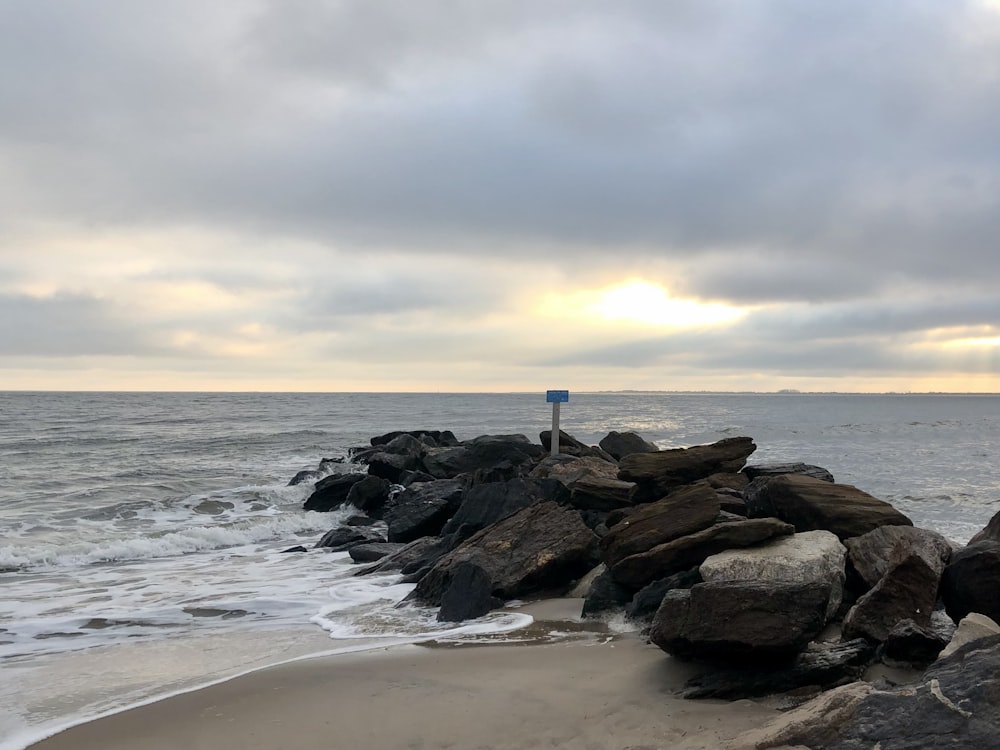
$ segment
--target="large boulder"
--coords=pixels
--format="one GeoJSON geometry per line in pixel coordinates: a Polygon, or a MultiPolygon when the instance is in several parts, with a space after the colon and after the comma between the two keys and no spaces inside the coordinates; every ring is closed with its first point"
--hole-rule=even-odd
{"type": "Polygon", "coordinates": [[[569,503],[580,510],[605,511],[631,507],[635,484],[617,479],[618,468],[617,464],[595,456],[575,457],[559,456],[544,458],[532,472],[532,477],[544,477],[556,479],[566,486],[570,493],[569,503]]]}
{"type": "Polygon", "coordinates": [[[744,492],[749,517],[776,517],[794,525],[799,532],[823,529],[833,532],[842,540],[861,535],[881,526],[892,525],[912,526],[912,521],[890,505],[850,485],[838,484],[799,474],[785,474],[771,477],[762,477],[753,481],[744,492]]]}
{"type": "Polygon", "coordinates": [[[610,431],[599,443],[600,448],[617,460],[634,453],[651,453],[659,450],[655,444],[647,441],[634,432],[624,432],[610,431]]]}
{"type": "Polygon", "coordinates": [[[333,552],[350,550],[351,548],[362,544],[385,541],[385,536],[381,531],[368,527],[354,527],[342,526],[328,531],[316,544],[314,548],[323,548],[333,552]]]}
{"type": "Polygon", "coordinates": [[[936,569],[939,575],[952,556],[952,548],[949,542],[937,532],[912,526],[882,526],[860,536],[847,539],[844,543],[848,551],[848,561],[868,590],[876,585],[889,570],[893,558],[911,553],[921,555],[932,569],[936,569]]]}
{"type": "Polygon", "coordinates": [[[352,486],[366,478],[365,474],[339,474],[328,476],[316,483],[312,493],[303,504],[303,509],[309,511],[328,512],[339,508],[347,502],[348,495],[352,486]]]}
{"type": "Polygon", "coordinates": [[[861,637],[880,642],[885,641],[893,627],[907,618],[920,626],[928,626],[936,600],[941,573],[940,569],[933,568],[923,556],[916,552],[901,552],[890,569],[872,589],[860,598],[844,618],[843,631],[846,637],[861,637]]]}
{"type": "Polygon", "coordinates": [[[941,653],[941,657],[948,656],[966,644],[979,639],[995,635],[1000,635],[1000,626],[993,619],[978,613],[971,613],[960,620],[952,637],[941,653]]]}
{"type": "Polygon", "coordinates": [[[794,534],[794,527],[777,519],[741,519],[718,524],[656,546],[644,552],[632,555],[619,561],[610,568],[611,575],[619,584],[638,589],[657,579],[672,575],[703,563],[710,556],[735,547],[750,547],[775,537],[794,534]]]}
{"type": "MultiPolygon", "coordinates": [[[[581,457],[596,457],[608,461],[614,461],[613,457],[599,447],[589,446],[564,431],[559,430],[559,441],[558,454],[581,457]]],[[[551,429],[540,432],[540,441],[547,454],[551,452],[551,429]]]]}
{"type": "Polygon", "coordinates": [[[458,566],[469,561],[480,567],[489,577],[492,596],[505,601],[531,593],[565,586],[589,571],[595,563],[595,536],[583,523],[576,512],[552,502],[542,502],[523,509],[482,530],[437,561],[419,582],[411,595],[413,599],[434,605],[440,604],[444,592],[450,588],[458,566]]]}
{"type": "Polygon", "coordinates": [[[353,572],[355,576],[360,576],[381,573],[411,572],[428,568],[448,551],[445,540],[437,537],[422,537],[409,543],[380,559],[375,564],[366,566],[353,572]]]}
{"type": "Polygon", "coordinates": [[[561,483],[552,479],[533,479],[517,478],[502,482],[492,482],[473,485],[465,491],[460,507],[442,529],[442,536],[453,536],[452,545],[456,545],[476,532],[524,508],[545,500],[559,501],[568,498],[569,493],[561,483]]]}
{"type": "Polygon", "coordinates": [[[438,621],[454,622],[477,618],[486,614],[501,603],[492,596],[492,581],[488,572],[475,562],[465,560],[457,563],[452,570],[450,581],[442,593],[439,611],[437,617],[438,621]]]}
{"type": "Polygon", "coordinates": [[[460,444],[454,434],[449,430],[442,431],[422,430],[395,431],[371,438],[369,443],[373,446],[382,446],[387,445],[401,436],[409,436],[417,439],[425,445],[432,447],[454,446],[460,444]]]}
{"type": "Polygon", "coordinates": [[[478,437],[454,447],[429,449],[422,459],[427,472],[440,479],[454,478],[461,474],[471,473],[480,470],[488,470],[502,465],[521,469],[521,473],[527,473],[537,460],[541,458],[544,452],[542,446],[532,443],[523,435],[486,435],[478,437]]]}
{"type": "Polygon", "coordinates": [[[706,483],[700,482],[680,489],[657,502],[644,505],[631,510],[623,519],[613,525],[601,541],[601,558],[610,568],[627,557],[644,552],[656,546],[711,526],[715,521],[720,510],[715,491],[706,483]]]}
{"type": "Polygon", "coordinates": [[[738,472],[744,467],[747,457],[757,448],[750,437],[734,437],[724,439],[712,444],[646,453],[634,453],[623,457],[619,463],[619,479],[637,483],[637,501],[646,502],[657,499],[681,486],[704,479],[713,474],[738,472]]]}
{"type": "Polygon", "coordinates": [[[668,653],[680,657],[732,663],[775,663],[779,660],[794,657],[817,635],[825,623],[829,591],[822,587],[795,582],[717,581],[697,584],[690,589],[668,591],[653,620],[650,632],[652,642],[668,653]]]}
{"type": "Polygon", "coordinates": [[[889,750],[973,750],[997,747],[1000,734],[1000,636],[994,636],[970,643],[931,665],[917,683],[890,690],[873,690],[834,715],[818,716],[811,721],[799,722],[792,730],[754,744],[757,748],[774,747],[778,744],[794,746],[803,745],[815,750],[867,750],[874,747],[889,750]]]}
{"type": "Polygon", "coordinates": [[[388,526],[388,542],[410,542],[420,537],[439,534],[445,524],[458,509],[462,500],[464,485],[460,480],[438,480],[431,482],[413,484],[392,498],[385,507],[384,518],[388,526]]]}
{"type": "Polygon", "coordinates": [[[378,519],[382,517],[384,507],[390,497],[391,483],[387,480],[377,476],[370,475],[350,486],[346,499],[346,504],[351,505],[372,518],[378,519]]]}
{"type": "Polygon", "coordinates": [[[375,542],[368,542],[359,544],[348,549],[348,553],[352,560],[359,563],[369,563],[384,559],[386,557],[401,550],[406,545],[401,543],[375,542]]]}
{"type": "Polygon", "coordinates": [[[969,541],[969,546],[982,541],[991,541],[1000,542],[1000,512],[997,512],[990,520],[984,528],[972,537],[969,541]]]}
{"type": "Polygon", "coordinates": [[[826,588],[830,593],[826,611],[827,620],[833,617],[840,605],[843,593],[846,550],[835,535],[826,531],[810,531],[777,538],[757,547],[724,551],[707,558],[700,566],[700,574],[705,581],[746,580],[775,581],[792,581],[826,588]]]}
{"type": "Polygon", "coordinates": [[[689,589],[702,581],[699,570],[697,566],[651,582],[635,593],[625,608],[625,620],[632,622],[650,622],[655,615],[663,599],[669,591],[677,589],[689,589]]]}
{"type": "Polygon", "coordinates": [[[942,576],[940,594],[950,617],[956,622],[972,612],[977,612],[1000,622],[1000,541],[984,540],[968,546],[954,553],[942,576]]]}

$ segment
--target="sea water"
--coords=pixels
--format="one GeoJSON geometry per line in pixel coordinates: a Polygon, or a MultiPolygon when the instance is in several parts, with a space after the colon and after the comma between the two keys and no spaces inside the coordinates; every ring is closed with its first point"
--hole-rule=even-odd
{"type": "MultiPolygon", "coordinates": [[[[0,393],[0,750],[10,750],[72,722],[265,666],[306,656],[433,640],[514,638],[532,619],[514,608],[457,626],[436,623],[432,609],[396,606],[412,588],[391,575],[357,578],[346,553],[282,553],[292,545],[311,546],[344,512],[321,514],[300,509],[312,486],[288,486],[289,478],[325,458],[346,459],[349,447],[367,444],[371,436],[398,429],[450,429],[462,440],[482,434],[523,433],[535,441],[551,420],[543,394],[322,394],[14,393],[0,393]]],[[[917,523],[964,543],[1000,508],[1000,482],[992,468],[1000,433],[1000,397],[983,395],[573,393],[561,412],[563,430],[592,445],[611,430],[634,430],[663,448],[701,444],[745,434],[759,445],[749,463],[801,461],[827,467],[836,478],[892,503],[917,523]]],[[[333,470],[357,470],[345,461],[333,470]]]]}

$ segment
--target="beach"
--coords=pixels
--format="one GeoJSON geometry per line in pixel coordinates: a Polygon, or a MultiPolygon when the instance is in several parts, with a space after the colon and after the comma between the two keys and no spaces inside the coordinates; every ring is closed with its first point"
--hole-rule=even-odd
{"type": "MultiPolygon", "coordinates": [[[[768,701],[686,701],[677,692],[693,668],[670,657],[635,633],[595,635],[556,643],[511,643],[504,645],[413,645],[291,662],[81,724],[30,747],[34,750],[178,750],[297,750],[367,748],[383,750],[426,750],[449,748],[514,748],[675,749],[721,748],[778,714],[768,701]]],[[[533,608],[536,632],[579,624],[551,619],[575,609],[578,601],[570,599],[538,603],[533,608]]]]}

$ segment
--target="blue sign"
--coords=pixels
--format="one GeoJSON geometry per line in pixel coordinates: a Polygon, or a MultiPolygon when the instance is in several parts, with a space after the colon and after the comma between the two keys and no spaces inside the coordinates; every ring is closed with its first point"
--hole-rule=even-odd
{"type": "Polygon", "coordinates": [[[546,393],[546,403],[567,403],[569,400],[569,390],[548,390],[546,393]]]}

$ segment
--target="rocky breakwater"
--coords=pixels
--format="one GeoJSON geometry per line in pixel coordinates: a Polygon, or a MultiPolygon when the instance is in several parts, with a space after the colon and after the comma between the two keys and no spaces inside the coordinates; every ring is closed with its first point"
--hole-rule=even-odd
{"type": "MultiPolygon", "coordinates": [[[[756,447],[749,436],[681,449],[660,450],[632,433],[611,433],[597,446],[587,446],[562,432],[560,456],[548,456],[546,432],[537,444],[522,435],[492,435],[459,442],[449,431],[418,430],[373,437],[371,446],[353,451],[351,472],[319,479],[305,507],[323,511],[350,505],[359,512],[329,539],[361,561],[377,560],[357,572],[396,571],[415,586],[411,600],[439,607],[440,620],[477,618],[511,598],[563,595],[573,587],[585,597],[583,615],[597,617],[620,614],[644,627],[651,640],[671,656],[704,665],[684,690],[688,697],[749,697],[793,690],[823,690],[856,683],[875,662],[923,670],[957,680],[956,671],[936,660],[951,639],[957,622],[968,615],[1000,617],[1000,516],[960,551],[934,531],[918,528],[894,507],[850,485],[838,484],[827,469],[802,463],[747,464],[756,447]]],[[[924,677],[931,696],[944,677],[924,677]]]]}

